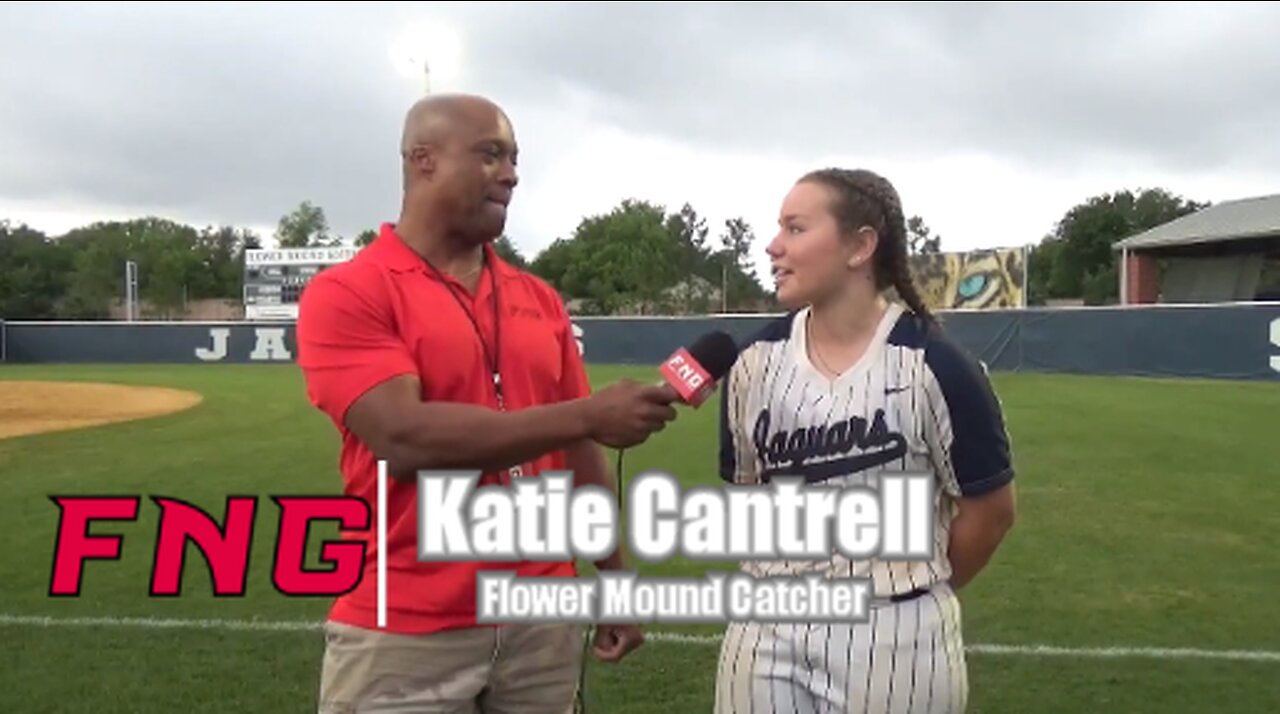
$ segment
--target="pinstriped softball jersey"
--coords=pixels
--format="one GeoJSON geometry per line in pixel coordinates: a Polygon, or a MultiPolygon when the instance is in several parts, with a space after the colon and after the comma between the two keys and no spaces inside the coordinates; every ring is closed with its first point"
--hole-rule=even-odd
{"type": "Polygon", "coordinates": [[[838,378],[829,380],[808,360],[806,344],[807,307],[773,321],[748,341],[723,385],[720,458],[722,479],[736,483],[766,483],[776,476],[800,477],[814,485],[877,488],[879,475],[892,472],[930,473],[935,480],[933,559],[917,561],[851,560],[833,550],[830,557],[813,560],[755,560],[742,563],[742,570],[757,577],[819,573],[827,577],[869,577],[875,598],[906,597],[904,601],[874,604],[870,622],[845,624],[731,623],[723,642],[716,696],[718,712],[776,711],[961,712],[968,696],[958,602],[947,582],[951,574],[947,547],[957,498],[988,493],[1013,479],[1010,445],[999,403],[982,366],[939,331],[892,302],[864,355],[838,378]]]}

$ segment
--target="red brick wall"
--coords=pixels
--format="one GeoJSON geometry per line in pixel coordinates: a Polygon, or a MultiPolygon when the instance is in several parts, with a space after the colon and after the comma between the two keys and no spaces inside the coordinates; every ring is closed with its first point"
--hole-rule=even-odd
{"type": "Polygon", "coordinates": [[[1156,303],[1158,299],[1159,290],[1158,267],[1156,259],[1151,256],[1141,254],[1129,253],[1126,266],[1126,303],[1131,304],[1156,303]]]}

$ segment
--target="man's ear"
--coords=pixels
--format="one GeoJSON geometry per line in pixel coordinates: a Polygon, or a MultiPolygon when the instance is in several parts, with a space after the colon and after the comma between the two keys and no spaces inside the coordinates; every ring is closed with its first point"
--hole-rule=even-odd
{"type": "Polygon", "coordinates": [[[435,172],[438,162],[438,158],[435,148],[427,144],[420,144],[412,147],[407,153],[407,160],[414,168],[418,172],[425,175],[429,175],[435,172]]]}

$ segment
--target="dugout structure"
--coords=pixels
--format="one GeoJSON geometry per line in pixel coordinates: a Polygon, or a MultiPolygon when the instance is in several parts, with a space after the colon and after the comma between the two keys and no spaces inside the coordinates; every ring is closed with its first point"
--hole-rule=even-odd
{"type": "Polygon", "coordinates": [[[243,299],[244,307],[244,319],[248,321],[277,320],[292,321],[297,319],[299,298],[308,282],[326,268],[349,260],[359,252],[359,247],[337,246],[333,247],[319,247],[247,250],[245,254],[243,299]]]}
{"type": "Polygon", "coordinates": [[[1163,224],[1115,243],[1112,248],[1121,253],[1120,292],[1121,304],[1264,302],[1280,301],[1280,193],[1223,202],[1163,224]]]}

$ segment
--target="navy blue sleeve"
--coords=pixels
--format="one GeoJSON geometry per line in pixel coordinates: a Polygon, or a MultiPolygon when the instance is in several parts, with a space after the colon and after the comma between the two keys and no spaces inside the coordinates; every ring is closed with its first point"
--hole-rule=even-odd
{"type": "Polygon", "coordinates": [[[730,387],[732,376],[732,370],[723,378],[720,390],[719,425],[718,429],[719,439],[719,474],[724,481],[733,482],[735,478],[736,466],[736,455],[729,409],[731,397],[730,387]]]}
{"type": "Polygon", "coordinates": [[[788,338],[797,312],[794,310],[767,323],[740,343],[738,357],[721,382],[718,435],[719,473],[723,481],[735,483],[742,479],[749,482],[755,477],[756,466],[754,462],[740,463],[740,455],[750,460],[750,452],[745,447],[751,439],[744,428],[744,416],[753,382],[765,378],[759,367],[762,350],[767,350],[788,338]]]}
{"type": "Polygon", "coordinates": [[[933,335],[926,346],[925,363],[934,380],[936,389],[930,389],[929,414],[924,415],[926,419],[933,418],[935,458],[943,467],[953,488],[961,496],[980,496],[1010,483],[1014,475],[1010,442],[1001,406],[985,368],[974,358],[945,336],[933,335]]]}

